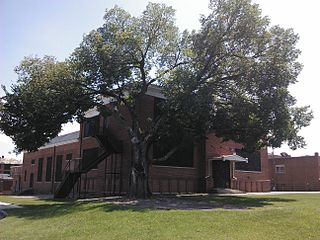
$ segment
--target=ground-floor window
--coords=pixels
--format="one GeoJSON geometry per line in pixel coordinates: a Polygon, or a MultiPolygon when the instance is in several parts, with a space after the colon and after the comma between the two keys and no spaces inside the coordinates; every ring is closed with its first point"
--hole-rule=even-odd
{"type": "Polygon", "coordinates": [[[275,165],[275,173],[280,174],[284,174],[285,172],[285,165],[275,165]]]}
{"type": "Polygon", "coordinates": [[[153,149],[153,158],[156,159],[161,158],[164,156],[176,146],[179,146],[178,150],[170,157],[167,160],[163,161],[158,161],[154,163],[155,165],[166,166],[189,167],[193,167],[194,149],[194,142],[192,138],[189,138],[182,141],[184,142],[178,142],[177,140],[173,140],[165,138],[162,139],[162,140],[154,144],[153,149]]]}
{"type": "Polygon", "coordinates": [[[240,156],[248,159],[248,161],[247,163],[243,162],[239,162],[235,164],[235,168],[236,170],[249,171],[261,171],[261,160],[260,151],[249,151],[243,148],[244,149],[236,149],[236,154],[240,156]]]}
{"type": "Polygon", "coordinates": [[[43,158],[39,158],[38,161],[38,165],[37,178],[37,182],[41,182],[42,180],[43,166],[43,158]]]}
{"type": "Polygon", "coordinates": [[[51,180],[51,178],[52,174],[51,176],[52,168],[52,157],[47,157],[46,172],[46,182],[50,182],[51,180]]]}
{"type": "Polygon", "coordinates": [[[62,179],[62,165],[63,155],[57,155],[56,160],[56,164],[55,179],[56,182],[60,182],[62,179]]]}
{"type": "MultiPolygon", "coordinates": [[[[96,160],[99,155],[99,148],[91,148],[89,149],[85,149],[84,148],[83,153],[82,168],[85,169],[89,166],[90,166],[92,162],[96,160]]],[[[96,165],[91,169],[96,169],[99,167],[96,165]]]]}

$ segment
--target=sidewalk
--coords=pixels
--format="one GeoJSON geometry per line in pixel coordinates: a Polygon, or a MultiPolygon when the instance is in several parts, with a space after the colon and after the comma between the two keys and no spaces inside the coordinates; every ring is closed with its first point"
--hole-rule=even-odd
{"type": "Polygon", "coordinates": [[[2,202],[0,202],[0,210],[7,209],[22,208],[24,207],[20,206],[8,203],[2,202]]]}

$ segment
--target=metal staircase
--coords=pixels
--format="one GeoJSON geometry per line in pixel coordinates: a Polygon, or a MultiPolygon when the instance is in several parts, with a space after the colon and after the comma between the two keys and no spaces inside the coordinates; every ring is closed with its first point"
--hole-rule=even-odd
{"type": "Polygon", "coordinates": [[[116,140],[109,134],[105,135],[98,135],[94,136],[102,149],[105,151],[96,158],[91,161],[84,163],[82,159],[75,159],[68,161],[68,162],[63,171],[62,181],[58,186],[54,194],[54,198],[64,198],[68,197],[74,187],[81,177],[81,174],[87,173],[94,168],[101,162],[106,159],[110,155],[116,153],[121,153],[122,149],[121,142],[116,140]]]}

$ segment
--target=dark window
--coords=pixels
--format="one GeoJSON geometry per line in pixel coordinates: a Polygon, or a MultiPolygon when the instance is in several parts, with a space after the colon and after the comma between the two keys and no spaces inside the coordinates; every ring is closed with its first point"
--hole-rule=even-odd
{"type": "Polygon", "coordinates": [[[35,163],[35,159],[32,159],[31,162],[32,165],[36,164],[35,163]]]}
{"type": "Polygon", "coordinates": [[[29,183],[29,187],[32,188],[33,188],[34,182],[34,173],[31,173],[30,176],[29,183]]]}
{"type": "Polygon", "coordinates": [[[84,149],[83,152],[82,169],[86,169],[88,168],[93,169],[97,169],[97,164],[96,164],[92,166],[92,163],[96,160],[99,155],[99,148],[92,148],[90,149],[84,149]]]}
{"type": "Polygon", "coordinates": [[[160,98],[156,98],[155,96],[154,101],[154,119],[158,118],[157,117],[161,115],[161,104],[164,100],[160,98]]]}
{"type": "Polygon", "coordinates": [[[5,170],[10,170],[11,164],[5,164],[4,167],[5,170]]]}
{"type": "Polygon", "coordinates": [[[182,142],[184,143],[179,143],[179,142],[164,138],[160,141],[154,144],[153,151],[153,155],[155,159],[160,158],[164,156],[176,146],[180,145],[179,149],[168,159],[164,161],[159,161],[154,164],[156,165],[167,166],[188,167],[193,167],[193,165],[194,143],[192,138],[187,139],[182,142]]]}
{"type": "Polygon", "coordinates": [[[26,183],[27,177],[27,171],[25,169],[24,176],[24,180],[26,183]]]}
{"type": "Polygon", "coordinates": [[[66,160],[72,160],[72,153],[70,153],[66,155],[66,160]]]}
{"type": "Polygon", "coordinates": [[[90,118],[89,118],[84,121],[84,137],[88,137],[97,135],[99,131],[99,116],[94,117],[90,118]]]}
{"type": "Polygon", "coordinates": [[[40,182],[42,181],[43,165],[43,158],[39,158],[38,161],[38,168],[37,177],[37,181],[40,182]]]}
{"type": "Polygon", "coordinates": [[[55,180],[56,182],[60,182],[62,179],[62,165],[63,155],[57,155],[56,161],[56,165],[55,180]]]}
{"type": "Polygon", "coordinates": [[[236,163],[235,166],[236,170],[249,171],[261,171],[261,162],[260,151],[256,151],[252,152],[248,151],[245,149],[236,149],[236,154],[240,156],[248,159],[248,163],[240,162],[241,163],[236,163]]]}
{"type": "Polygon", "coordinates": [[[48,157],[47,159],[46,172],[46,182],[50,182],[51,180],[52,164],[52,157],[48,157]]]}

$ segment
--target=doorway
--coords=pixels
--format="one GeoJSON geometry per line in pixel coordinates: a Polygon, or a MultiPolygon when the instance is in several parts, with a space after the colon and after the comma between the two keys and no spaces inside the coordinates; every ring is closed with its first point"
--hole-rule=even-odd
{"type": "Polygon", "coordinates": [[[230,188],[231,184],[230,183],[230,163],[229,161],[215,160],[216,161],[212,161],[212,175],[214,182],[214,188],[230,188]]]}

